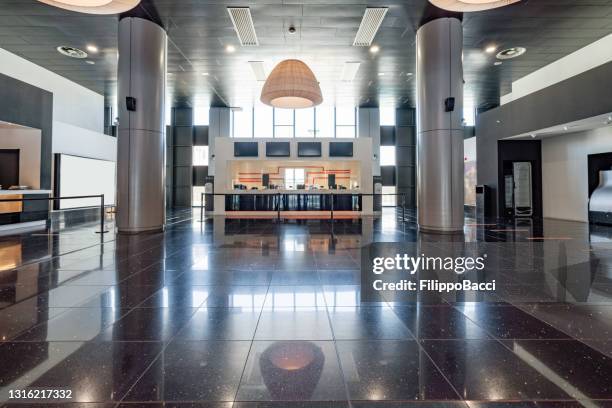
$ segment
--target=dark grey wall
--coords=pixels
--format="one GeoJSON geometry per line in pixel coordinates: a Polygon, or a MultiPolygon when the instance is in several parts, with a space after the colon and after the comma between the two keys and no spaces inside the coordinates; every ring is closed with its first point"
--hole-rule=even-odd
{"type": "Polygon", "coordinates": [[[173,138],[173,182],[173,207],[192,207],[192,155],[194,134],[193,125],[193,110],[190,108],[173,108],[172,112],[173,138]]]}
{"type": "Polygon", "coordinates": [[[10,77],[0,74],[0,120],[34,128],[41,129],[41,160],[40,183],[41,189],[51,189],[52,179],[52,131],[53,109],[53,94],[49,92],[10,77]]]}
{"type": "Polygon", "coordinates": [[[208,126],[193,126],[193,110],[189,108],[172,108],[172,125],[167,128],[167,173],[166,177],[167,197],[167,205],[172,208],[192,207],[192,200],[193,186],[204,186],[208,179],[208,166],[193,167],[193,146],[208,146],[208,126]]]}
{"type": "Polygon", "coordinates": [[[478,115],[476,119],[477,153],[477,184],[486,184],[492,188],[494,201],[492,208],[497,211],[498,183],[498,140],[566,123],[612,112],[612,62],[610,62],[524,97],[478,115]]]}
{"type": "Polygon", "coordinates": [[[397,109],[396,114],[395,141],[396,149],[396,174],[395,181],[398,194],[406,193],[406,198],[405,206],[411,208],[416,208],[416,130],[415,109],[397,109]]]}

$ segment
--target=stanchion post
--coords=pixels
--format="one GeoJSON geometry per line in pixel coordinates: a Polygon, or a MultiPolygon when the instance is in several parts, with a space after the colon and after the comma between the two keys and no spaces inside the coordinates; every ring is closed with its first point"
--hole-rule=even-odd
{"type": "Polygon", "coordinates": [[[331,221],[333,225],[334,217],[334,193],[330,193],[331,195],[331,221]]]}
{"type": "Polygon", "coordinates": [[[281,194],[279,193],[277,193],[277,220],[280,225],[281,219],[281,211],[280,207],[281,203],[281,194]]]}
{"type": "Polygon", "coordinates": [[[100,198],[101,198],[100,211],[100,231],[103,232],[104,230],[105,214],[105,210],[104,205],[105,207],[105,201],[104,194],[102,194],[100,198]]]}
{"type": "Polygon", "coordinates": [[[203,222],[204,204],[204,193],[201,193],[201,201],[200,210],[201,208],[200,220],[201,224],[203,222]]]}

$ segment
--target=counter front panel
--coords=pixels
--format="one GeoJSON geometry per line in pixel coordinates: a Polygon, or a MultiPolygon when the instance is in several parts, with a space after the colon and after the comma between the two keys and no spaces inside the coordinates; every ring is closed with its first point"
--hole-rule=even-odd
{"type": "Polygon", "coordinates": [[[333,198],[333,211],[362,211],[362,198],[361,194],[344,194],[304,193],[295,194],[281,193],[280,195],[267,193],[257,194],[250,193],[248,194],[230,194],[225,196],[225,211],[278,211],[278,202],[280,198],[280,211],[331,211],[332,207],[332,196],[333,198]]]}

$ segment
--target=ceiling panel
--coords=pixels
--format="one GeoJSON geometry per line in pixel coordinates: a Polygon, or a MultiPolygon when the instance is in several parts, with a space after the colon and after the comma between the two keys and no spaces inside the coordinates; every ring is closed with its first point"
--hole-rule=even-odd
{"type": "MultiPolygon", "coordinates": [[[[258,100],[262,84],[253,77],[247,61],[264,61],[268,72],[283,58],[300,58],[310,65],[320,81],[326,104],[354,103],[361,105],[414,106],[414,53],[415,31],[427,5],[427,0],[263,0],[259,1],[169,0],[151,0],[158,11],[169,33],[169,89],[173,104],[191,105],[224,104],[231,106],[246,106],[258,100]],[[390,9],[374,41],[382,48],[378,55],[371,55],[366,47],[353,47],[352,43],[366,6],[386,6],[390,9]],[[260,43],[260,47],[240,47],[227,12],[227,6],[250,6],[260,43]],[[343,64],[348,61],[360,61],[361,65],[353,82],[340,81],[343,64]],[[224,47],[231,44],[237,47],[236,53],[228,54],[224,47]],[[290,25],[296,26],[296,34],[287,33],[290,25]]],[[[511,82],[556,60],[612,32],[612,0],[527,0],[512,6],[464,16],[464,55],[466,94],[479,107],[491,107],[499,103],[499,96],[509,91],[511,82]],[[483,54],[483,48],[493,43],[499,47],[522,46],[529,50],[517,60],[504,62],[503,66],[493,66],[494,56],[483,54]]],[[[45,5],[33,0],[0,0],[0,46],[105,95],[109,101],[116,94],[117,20],[116,16],[96,16],[73,13],[45,5]],[[88,44],[95,44],[101,51],[89,57],[94,65],[64,57],[55,51],[55,46],[66,45],[84,49],[88,44]]]]}

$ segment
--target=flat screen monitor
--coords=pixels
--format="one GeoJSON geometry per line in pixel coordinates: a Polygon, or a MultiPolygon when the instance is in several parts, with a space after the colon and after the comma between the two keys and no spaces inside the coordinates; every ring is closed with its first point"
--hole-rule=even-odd
{"type": "Polygon", "coordinates": [[[258,142],[234,142],[234,157],[258,157],[258,142]]]}
{"type": "Polygon", "coordinates": [[[298,142],[298,157],[321,157],[321,142],[298,142]]]}
{"type": "Polygon", "coordinates": [[[330,142],[329,147],[329,157],[353,157],[353,142],[330,142]]]}
{"type": "Polygon", "coordinates": [[[290,157],[290,142],[266,142],[266,157],[290,157]]]}

